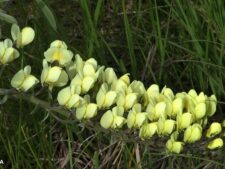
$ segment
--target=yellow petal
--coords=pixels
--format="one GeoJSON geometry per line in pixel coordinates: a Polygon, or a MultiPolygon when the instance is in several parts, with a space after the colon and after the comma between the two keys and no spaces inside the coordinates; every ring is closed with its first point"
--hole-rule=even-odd
{"type": "Polygon", "coordinates": [[[49,69],[47,78],[45,80],[46,83],[53,83],[57,82],[61,74],[62,70],[63,69],[57,66],[55,66],[49,69]]]}
{"type": "Polygon", "coordinates": [[[124,108],[127,110],[131,108],[132,108],[132,107],[137,101],[137,94],[135,93],[128,93],[130,94],[126,95],[125,99],[125,103],[124,108]]]}
{"type": "Polygon", "coordinates": [[[94,82],[95,82],[94,78],[90,76],[87,76],[83,78],[82,85],[82,91],[83,93],[87,92],[94,86],[94,82]]]}
{"type": "Polygon", "coordinates": [[[208,130],[207,131],[206,137],[210,138],[211,137],[212,137],[220,133],[221,133],[222,129],[222,128],[221,124],[217,122],[213,122],[210,126],[208,130]]]}
{"type": "Polygon", "coordinates": [[[22,29],[21,34],[21,44],[18,45],[21,47],[22,47],[32,42],[35,36],[35,34],[34,30],[30,27],[26,27],[22,29]]]}
{"type": "Polygon", "coordinates": [[[60,75],[57,81],[56,81],[54,85],[60,87],[61,87],[67,84],[68,80],[68,76],[66,72],[63,70],[62,70],[60,75]]]}
{"type": "Polygon", "coordinates": [[[76,117],[78,120],[82,120],[84,117],[86,113],[86,109],[87,107],[85,104],[81,106],[76,109],[76,117]]]}
{"type": "Polygon", "coordinates": [[[111,127],[113,123],[114,119],[112,112],[109,110],[106,112],[105,112],[101,118],[100,123],[103,128],[107,129],[111,127]]]}
{"type": "Polygon", "coordinates": [[[91,103],[87,105],[86,113],[84,117],[85,119],[89,119],[94,117],[97,113],[97,104],[91,103]]]}
{"type": "Polygon", "coordinates": [[[133,128],[134,125],[136,120],[136,112],[130,111],[127,118],[127,124],[128,128],[133,128]]]}
{"type": "Polygon", "coordinates": [[[117,95],[117,92],[113,91],[108,91],[110,92],[107,92],[105,96],[104,107],[109,107],[115,103],[117,95]]]}
{"type": "Polygon", "coordinates": [[[25,75],[23,69],[19,71],[13,76],[13,77],[11,81],[11,86],[14,88],[19,89],[21,86],[25,78],[25,75]]]}
{"type": "Polygon", "coordinates": [[[57,98],[59,105],[66,105],[69,100],[71,96],[71,89],[69,85],[68,87],[61,89],[58,94],[57,98]]]}
{"type": "Polygon", "coordinates": [[[213,140],[208,144],[207,148],[211,150],[218,148],[221,148],[223,145],[223,140],[221,138],[217,138],[213,140]]]}
{"type": "Polygon", "coordinates": [[[24,92],[25,90],[25,92],[31,88],[40,81],[35,77],[32,75],[28,75],[23,82],[21,87],[24,92]]]}

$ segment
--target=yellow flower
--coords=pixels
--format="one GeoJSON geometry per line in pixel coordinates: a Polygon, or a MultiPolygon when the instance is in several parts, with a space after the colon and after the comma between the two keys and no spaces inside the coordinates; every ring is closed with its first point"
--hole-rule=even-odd
{"type": "Polygon", "coordinates": [[[175,99],[172,103],[172,112],[171,116],[174,117],[178,116],[176,115],[182,113],[183,113],[183,99],[179,97],[175,99]]]}
{"type": "Polygon", "coordinates": [[[103,81],[106,82],[108,83],[106,84],[111,84],[118,79],[117,78],[115,71],[114,72],[113,68],[106,68],[103,75],[103,81]]]}
{"type": "Polygon", "coordinates": [[[51,63],[55,61],[58,61],[61,66],[65,66],[69,64],[71,62],[73,55],[73,53],[69,50],[68,50],[66,45],[63,41],[57,40],[56,40],[52,42],[49,49],[45,52],[44,51],[44,55],[47,61],[51,63]]]}
{"type": "Polygon", "coordinates": [[[172,133],[175,127],[175,121],[171,119],[166,119],[166,120],[162,118],[161,117],[157,123],[157,131],[159,135],[168,135],[172,133]]]}
{"type": "Polygon", "coordinates": [[[153,122],[151,123],[147,123],[143,124],[141,128],[140,129],[139,133],[139,137],[144,140],[145,139],[151,138],[156,132],[157,130],[157,122],[153,122]]]}
{"type": "Polygon", "coordinates": [[[118,114],[124,114],[120,112],[118,112],[122,110],[121,108],[115,107],[111,110],[107,110],[109,111],[105,112],[101,118],[100,123],[102,127],[106,129],[110,128],[114,129],[118,128],[122,128],[122,126],[126,123],[126,119],[118,114]]]}
{"type": "Polygon", "coordinates": [[[18,25],[14,24],[13,23],[11,30],[11,34],[14,41],[16,41],[16,44],[17,48],[21,48],[27,45],[32,42],[35,36],[35,34],[34,30],[30,27],[27,27],[23,28],[20,32],[20,29],[18,25]]]}
{"type": "Polygon", "coordinates": [[[209,138],[214,136],[220,133],[221,133],[222,129],[222,128],[221,124],[217,122],[213,122],[210,126],[208,130],[207,129],[206,137],[208,137],[209,138]]]}
{"type": "Polygon", "coordinates": [[[129,113],[127,119],[127,124],[128,128],[140,128],[147,119],[146,115],[148,115],[144,112],[141,112],[141,104],[135,104],[132,109],[129,113]]]}
{"type": "Polygon", "coordinates": [[[184,142],[192,143],[197,141],[201,139],[202,133],[202,129],[201,125],[200,125],[196,123],[192,125],[187,128],[184,133],[184,142]]]}
{"type": "Polygon", "coordinates": [[[208,150],[209,149],[212,150],[217,148],[221,148],[223,145],[223,140],[221,138],[217,138],[213,140],[207,145],[208,150]]]}
{"type": "Polygon", "coordinates": [[[90,119],[97,115],[97,104],[93,103],[86,103],[88,104],[84,104],[77,108],[76,111],[76,118],[79,120],[83,120],[90,119]]]}
{"type": "Polygon", "coordinates": [[[81,104],[82,98],[76,93],[79,93],[79,91],[75,91],[77,90],[72,86],[68,86],[68,87],[61,89],[58,94],[57,98],[59,105],[62,105],[68,108],[69,109],[77,107],[81,104]]]}
{"type": "Polygon", "coordinates": [[[6,39],[2,42],[0,42],[0,64],[6,64],[13,61],[14,60],[19,57],[19,52],[15,49],[12,47],[12,41],[10,39],[6,39]]]}
{"type": "Polygon", "coordinates": [[[183,147],[184,143],[179,141],[175,141],[170,139],[166,142],[166,147],[169,152],[174,153],[175,153],[179,154],[183,149],[183,147]]]}
{"type": "Polygon", "coordinates": [[[197,104],[194,110],[194,116],[195,120],[198,120],[203,118],[206,114],[206,104],[202,102],[202,103],[197,104]]]}
{"type": "Polygon", "coordinates": [[[108,85],[105,83],[103,83],[100,88],[97,94],[96,98],[97,104],[99,108],[107,108],[114,104],[116,102],[117,92],[113,91],[111,91],[108,89],[108,85]]]}
{"type": "Polygon", "coordinates": [[[137,101],[137,94],[135,93],[130,93],[126,95],[124,93],[120,92],[119,94],[118,92],[118,96],[116,104],[119,106],[125,107],[123,108],[126,110],[131,109],[133,106],[137,101]]]}
{"type": "Polygon", "coordinates": [[[147,92],[147,97],[149,101],[151,100],[155,101],[157,98],[159,94],[159,86],[155,84],[153,84],[148,88],[146,94],[147,92]]]}
{"type": "Polygon", "coordinates": [[[165,102],[160,102],[155,105],[155,106],[150,103],[148,105],[146,111],[148,113],[148,117],[151,121],[155,121],[159,120],[160,116],[161,117],[165,118],[166,116],[166,106],[167,106],[165,102]]]}
{"type": "Polygon", "coordinates": [[[41,80],[42,86],[44,83],[49,85],[49,87],[50,91],[53,87],[54,86],[62,87],[63,86],[67,84],[68,80],[68,76],[66,72],[60,67],[56,66],[52,66],[54,67],[48,66],[48,64],[47,62],[44,58],[43,63],[43,69],[41,75],[41,80]]]}
{"type": "Polygon", "coordinates": [[[176,118],[177,124],[177,128],[181,130],[186,128],[190,126],[192,122],[192,114],[188,112],[185,113],[181,114],[178,114],[177,116],[177,120],[176,118]]]}
{"type": "Polygon", "coordinates": [[[24,69],[22,69],[14,75],[11,81],[11,86],[17,89],[17,90],[24,91],[25,91],[25,92],[31,88],[40,81],[34,76],[30,74],[31,72],[31,68],[28,64],[28,66],[24,67],[24,69]]]}

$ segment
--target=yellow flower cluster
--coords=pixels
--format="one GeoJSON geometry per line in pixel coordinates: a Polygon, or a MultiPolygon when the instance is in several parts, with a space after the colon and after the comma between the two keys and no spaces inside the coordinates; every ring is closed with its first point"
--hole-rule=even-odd
{"type": "MultiPolygon", "coordinates": [[[[161,91],[157,84],[153,84],[146,88],[142,82],[137,80],[131,81],[128,73],[118,78],[113,68],[104,68],[104,66],[99,66],[93,57],[85,61],[78,55],[75,55],[75,61],[72,53],[63,41],[57,40],[52,42],[49,49],[44,53],[43,68],[41,75],[41,84],[48,86],[51,91],[55,87],[63,87],[58,93],[57,98],[59,105],[63,106],[68,109],[76,109],[74,116],[79,120],[89,120],[97,115],[101,117],[100,124],[104,129],[118,129],[126,126],[130,129],[137,130],[141,139],[149,139],[157,136],[169,138],[165,145],[168,152],[179,153],[182,151],[185,144],[198,142],[202,137],[213,138],[206,146],[210,149],[219,148],[223,146],[223,141],[218,135],[223,131],[222,126],[219,122],[214,122],[208,127],[208,118],[215,114],[217,101],[215,95],[207,96],[202,92],[198,94],[193,88],[188,92],[174,93],[171,89],[165,86],[161,91]],[[205,137],[203,130],[208,128],[205,137]]],[[[30,67],[27,66],[16,74],[13,78],[11,84],[16,90],[26,91],[36,84],[38,81],[34,76],[30,75],[30,67]]],[[[20,32],[18,28],[14,26],[13,30],[17,30],[17,34],[13,35],[18,47],[23,46],[31,42],[31,37],[24,37],[27,32],[34,35],[30,29],[24,29],[20,32]]],[[[6,48],[12,46],[10,40],[5,40],[2,45],[6,48]]],[[[4,55],[3,51],[0,56],[4,55]]]]}

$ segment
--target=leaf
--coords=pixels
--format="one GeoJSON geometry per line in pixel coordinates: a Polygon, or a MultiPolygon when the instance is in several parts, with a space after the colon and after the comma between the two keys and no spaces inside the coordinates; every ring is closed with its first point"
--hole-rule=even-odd
{"type": "Polygon", "coordinates": [[[13,16],[6,14],[1,10],[0,13],[0,20],[2,20],[9,23],[16,24],[17,24],[17,21],[13,16]]]}
{"type": "Polygon", "coordinates": [[[43,1],[44,0],[36,0],[37,3],[45,17],[48,21],[52,28],[56,31],[57,31],[57,28],[56,21],[53,14],[49,8],[43,1]]]}

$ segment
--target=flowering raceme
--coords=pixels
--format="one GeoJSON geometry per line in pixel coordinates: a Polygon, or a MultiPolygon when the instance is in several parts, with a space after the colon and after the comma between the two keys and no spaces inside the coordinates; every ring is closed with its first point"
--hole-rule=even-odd
{"type": "MultiPolygon", "coordinates": [[[[142,82],[137,80],[131,81],[128,73],[121,76],[117,76],[113,68],[107,68],[100,66],[94,58],[90,58],[85,61],[78,54],[74,56],[72,51],[68,50],[66,43],[60,40],[55,40],[50,44],[50,48],[44,52],[43,67],[40,79],[42,86],[47,85],[51,92],[54,87],[64,87],[58,90],[57,99],[59,105],[73,112],[72,116],[80,121],[100,119],[100,126],[105,129],[118,130],[124,128],[135,131],[134,133],[139,135],[142,140],[158,137],[162,138],[166,138],[165,145],[167,152],[174,153],[180,153],[184,148],[185,144],[191,144],[200,140],[206,130],[206,137],[212,140],[205,145],[209,150],[223,147],[223,139],[219,137],[220,133],[224,133],[223,129],[225,123],[214,122],[210,125],[207,124],[211,116],[215,115],[217,100],[215,95],[207,96],[202,92],[198,93],[193,89],[187,92],[174,93],[171,89],[165,86],[161,90],[157,84],[153,84],[146,88],[142,82]],[[205,126],[209,126],[207,130],[205,126]]],[[[27,91],[40,81],[31,74],[31,67],[27,66],[15,74],[11,81],[12,87],[20,91],[27,91]]],[[[17,47],[21,48],[33,41],[35,34],[32,28],[28,27],[22,29],[22,32],[17,25],[13,25],[11,32],[14,41],[17,47]]],[[[19,52],[13,48],[13,44],[11,40],[7,39],[0,43],[0,63],[3,64],[9,63],[19,56],[19,52]]]]}

